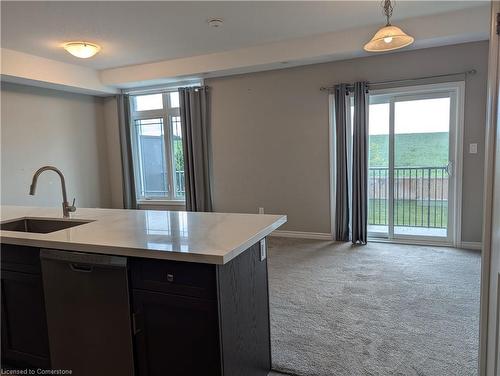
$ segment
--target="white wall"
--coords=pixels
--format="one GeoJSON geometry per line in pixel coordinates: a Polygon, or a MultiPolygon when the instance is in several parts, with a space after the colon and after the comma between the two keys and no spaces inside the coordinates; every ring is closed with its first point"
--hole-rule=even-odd
{"type": "Polygon", "coordinates": [[[206,80],[206,84],[212,87],[212,127],[214,186],[214,203],[216,211],[257,213],[258,207],[264,207],[267,213],[288,214],[288,222],[282,230],[330,233],[328,121],[328,94],[320,91],[320,87],[342,82],[352,82],[360,80],[377,81],[410,78],[476,69],[478,73],[468,78],[466,83],[465,108],[464,150],[468,150],[467,143],[478,143],[478,154],[464,154],[462,241],[481,242],[486,91],[488,41],[386,54],[328,63],[206,80]]]}
{"type": "Polygon", "coordinates": [[[108,95],[117,92],[117,89],[105,86],[101,83],[99,74],[96,70],[78,65],[65,63],[4,48],[0,48],[2,65],[1,63],[0,71],[3,82],[8,82],[33,86],[37,86],[59,90],[92,95],[108,95]]]}
{"type": "Polygon", "coordinates": [[[111,203],[108,174],[106,135],[104,127],[103,100],[92,96],[66,93],[53,90],[3,83],[1,90],[1,204],[9,205],[60,206],[62,201],[59,179],[57,175],[51,172],[46,172],[40,177],[37,191],[35,197],[27,195],[33,172],[43,165],[55,165],[65,174],[69,200],[75,197],[77,207],[109,207],[111,203]]]}

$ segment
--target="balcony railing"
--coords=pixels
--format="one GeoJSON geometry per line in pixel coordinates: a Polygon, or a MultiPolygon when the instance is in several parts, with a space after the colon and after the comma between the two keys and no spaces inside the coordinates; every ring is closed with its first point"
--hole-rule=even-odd
{"type": "Polygon", "coordinates": [[[183,171],[176,171],[175,174],[176,175],[175,182],[175,193],[176,197],[184,197],[185,195],[185,172],[183,171]]]}
{"type": "MultiPolygon", "coordinates": [[[[174,189],[175,187],[174,196],[176,199],[185,197],[185,171],[175,171],[175,174],[174,189]]],[[[168,196],[168,191],[165,189],[156,190],[154,189],[142,189],[142,197],[160,197],[160,198],[168,196]]],[[[155,178],[152,180],[151,185],[158,185],[166,187],[166,182],[164,179],[165,171],[152,176],[155,178]]],[[[144,185],[147,186],[148,180],[146,177],[144,180],[144,185]]]]}
{"type": "MultiPolygon", "coordinates": [[[[447,167],[399,167],[394,169],[394,203],[393,208],[394,226],[433,228],[447,228],[448,218],[448,176],[447,167]]],[[[389,168],[369,168],[368,191],[368,225],[388,225],[389,199],[389,168]]]]}

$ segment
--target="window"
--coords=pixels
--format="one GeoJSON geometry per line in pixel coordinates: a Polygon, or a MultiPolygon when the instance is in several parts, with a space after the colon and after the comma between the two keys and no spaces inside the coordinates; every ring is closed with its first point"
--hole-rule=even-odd
{"type": "Polygon", "coordinates": [[[185,196],[183,147],[182,143],[181,122],[179,110],[179,96],[177,91],[137,95],[131,95],[131,111],[132,150],[134,165],[137,201],[152,200],[161,200],[184,201],[185,196]]]}

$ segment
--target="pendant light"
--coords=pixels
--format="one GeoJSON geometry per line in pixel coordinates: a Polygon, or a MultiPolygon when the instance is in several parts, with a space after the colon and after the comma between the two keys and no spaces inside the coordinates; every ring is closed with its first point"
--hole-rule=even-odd
{"type": "Polygon", "coordinates": [[[381,52],[394,50],[402,48],[411,44],[414,42],[414,38],[408,35],[402,30],[399,27],[391,25],[390,21],[393,11],[393,5],[390,0],[384,0],[382,3],[383,10],[387,20],[387,24],[377,31],[377,32],[368,43],[364,45],[364,50],[370,52],[381,52]]]}

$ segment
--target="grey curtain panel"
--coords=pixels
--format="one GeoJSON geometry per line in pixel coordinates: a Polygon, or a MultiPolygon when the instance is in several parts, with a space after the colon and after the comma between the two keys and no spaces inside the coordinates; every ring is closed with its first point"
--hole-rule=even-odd
{"type": "Polygon", "coordinates": [[[185,88],[179,88],[180,108],[183,142],[185,174],[186,210],[191,211],[200,211],[207,212],[212,211],[211,172],[211,160],[210,119],[210,95],[208,87],[187,87],[185,88]]]}
{"type": "Polygon", "coordinates": [[[367,214],[368,166],[368,110],[369,106],[368,89],[366,82],[358,82],[354,84],[354,106],[353,129],[353,144],[352,175],[352,243],[357,243],[366,244],[367,240],[367,214]]]}
{"type": "Polygon", "coordinates": [[[349,241],[349,202],[348,155],[348,137],[351,137],[348,133],[347,114],[348,89],[346,84],[335,85],[334,95],[335,105],[336,150],[336,177],[335,220],[335,239],[338,241],[349,241]]]}
{"type": "Polygon", "coordinates": [[[123,185],[123,205],[125,209],[137,209],[136,193],[134,178],[131,137],[130,120],[130,116],[129,95],[118,95],[117,98],[118,109],[119,131],[121,150],[123,185]]]}

